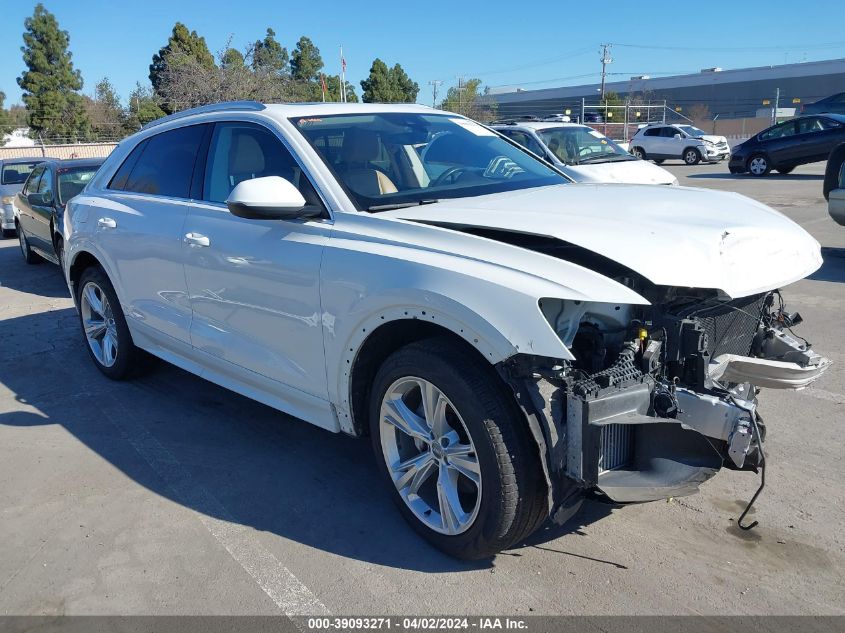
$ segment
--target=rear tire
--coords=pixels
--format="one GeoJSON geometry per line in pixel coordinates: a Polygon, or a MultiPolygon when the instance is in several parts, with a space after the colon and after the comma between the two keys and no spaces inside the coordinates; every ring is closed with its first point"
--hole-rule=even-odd
{"type": "Polygon", "coordinates": [[[688,148],[684,150],[683,159],[686,164],[691,166],[696,165],[701,161],[701,154],[698,149],[694,148],[688,148]]]}
{"type": "Polygon", "coordinates": [[[44,259],[32,250],[26,237],[25,233],[22,228],[18,225],[18,230],[17,230],[20,248],[24,261],[28,264],[32,265],[41,263],[44,259]]]}
{"type": "Polygon", "coordinates": [[[374,380],[369,410],[371,438],[379,469],[402,515],[417,533],[446,554],[463,559],[486,559],[522,540],[536,530],[547,517],[547,495],[536,445],[530,436],[527,425],[506,387],[488,364],[460,349],[448,338],[437,337],[412,343],[391,354],[379,369],[374,380]]]}
{"type": "Polygon", "coordinates": [[[787,166],[780,166],[776,168],[776,171],[781,174],[785,175],[790,173],[794,170],[796,166],[794,165],[791,165],[787,166]]]}
{"type": "Polygon", "coordinates": [[[771,165],[767,156],[763,154],[754,154],[749,159],[746,167],[749,174],[756,177],[761,177],[769,174],[771,170],[771,165]]]}
{"type": "Polygon", "coordinates": [[[83,335],[89,354],[97,367],[104,375],[113,380],[123,380],[142,367],[143,361],[142,352],[134,344],[114,288],[104,271],[98,267],[90,267],[82,273],[78,286],[77,302],[83,335]]]}
{"type": "Polygon", "coordinates": [[[654,161],[653,162],[658,165],[662,165],[663,164],[665,159],[654,159],[654,161]]]}

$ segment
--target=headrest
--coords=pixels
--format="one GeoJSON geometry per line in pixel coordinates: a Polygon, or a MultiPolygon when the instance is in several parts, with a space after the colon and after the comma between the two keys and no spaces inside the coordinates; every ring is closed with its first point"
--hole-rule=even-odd
{"type": "Polygon", "coordinates": [[[347,165],[352,164],[365,163],[375,160],[379,157],[379,137],[375,132],[359,128],[350,128],[345,131],[343,142],[340,153],[341,162],[347,165]]]}
{"type": "Polygon", "coordinates": [[[263,173],[265,167],[264,152],[261,146],[254,136],[250,134],[239,133],[233,134],[231,147],[229,155],[229,174],[256,174],[263,173]]]}

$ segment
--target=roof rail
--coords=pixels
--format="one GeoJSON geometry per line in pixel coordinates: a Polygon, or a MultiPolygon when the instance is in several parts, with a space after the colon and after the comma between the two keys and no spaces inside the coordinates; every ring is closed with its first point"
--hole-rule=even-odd
{"type": "Polygon", "coordinates": [[[141,129],[145,130],[171,121],[180,119],[191,115],[214,112],[241,110],[245,110],[258,111],[266,109],[265,105],[255,101],[243,100],[245,101],[231,101],[205,105],[189,109],[159,118],[144,125],[141,129]]]}

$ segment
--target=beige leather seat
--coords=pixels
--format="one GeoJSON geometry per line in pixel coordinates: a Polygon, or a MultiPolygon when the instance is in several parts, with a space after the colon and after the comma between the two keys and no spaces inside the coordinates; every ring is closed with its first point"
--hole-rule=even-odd
{"type": "Polygon", "coordinates": [[[346,131],[340,153],[340,162],[339,169],[342,178],[348,186],[357,193],[370,197],[397,192],[397,187],[384,172],[374,166],[371,162],[379,158],[379,139],[376,133],[358,128],[351,128],[346,131]]]}

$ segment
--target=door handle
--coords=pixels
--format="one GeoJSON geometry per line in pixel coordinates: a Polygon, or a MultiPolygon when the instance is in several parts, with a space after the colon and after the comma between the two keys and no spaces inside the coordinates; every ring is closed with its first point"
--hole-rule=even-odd
{"type": "Polygon", "coordinates": [[[187,233],[184,238],[184,241],[188,244],[194,246],[198,246],[207,247],[210,245],[210,241],[208,237],[200,234],[194,233],[187,233]]]}
{"type": "Polygon", "coordinates": [[[109,218],[98,218],[98,226],[102,228],[107,228],[112,229],[116,228],[116,220],[109,218]]]}

